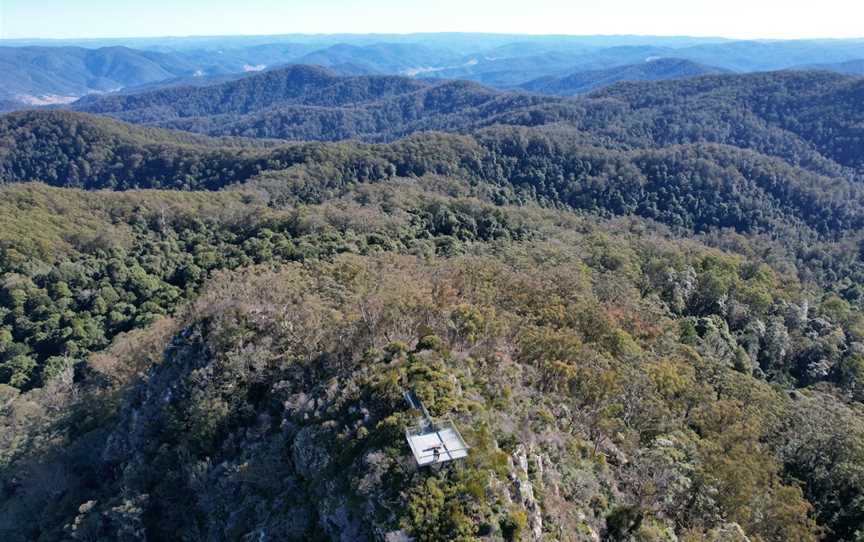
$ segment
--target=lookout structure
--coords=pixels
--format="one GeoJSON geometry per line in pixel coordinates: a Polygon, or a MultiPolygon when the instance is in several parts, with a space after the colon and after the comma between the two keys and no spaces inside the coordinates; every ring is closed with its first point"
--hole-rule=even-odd
{"type": "Polygon", "coordinates": [[[451,420],[447,419],[437,421],[433,420],[426,408],[413,391],[405,391],[404,397],[411,408],[420,411],[417,426],[406,428],[406,439],[419,466],[424,466],[443,463],[467,457],[469,448],[456,427],[451,420]]]}

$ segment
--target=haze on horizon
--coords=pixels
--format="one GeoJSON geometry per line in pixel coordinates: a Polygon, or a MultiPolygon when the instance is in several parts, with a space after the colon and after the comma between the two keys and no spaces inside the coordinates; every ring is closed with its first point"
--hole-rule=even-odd
{"type": "Polygon", "coordinates": [[[0,0],[0,39],[22,39],[35,38],[64,39],[247,35],[369,33],[400,34],[427,32],[477,32],[511,34],[689,36],[746,39],[864,38],[860,23],[864,18],[864,4],[843,0],[823,0],[817,3],[799,0],[728,0],[721,2],[702,0],[609,0],[592,4],[561,0],[535,0],[529,3],[515,0],[441,0],[434,2],[418,0],[369,0],[362,2],[343,0],[182,0],[133,0],[121,3],[109,0],[0,0]]]}

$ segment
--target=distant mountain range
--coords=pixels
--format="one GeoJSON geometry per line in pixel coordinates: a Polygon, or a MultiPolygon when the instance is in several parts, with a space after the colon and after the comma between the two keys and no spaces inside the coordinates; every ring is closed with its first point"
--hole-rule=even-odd
{"type": "Polygon", "coordinates": [[[295,60],[296,63],[318,65],[337,69],[341,71],[371,74],[402,74],[415,75],[442,65],[457,65],[462,62],[461,55],[445,50],[433,49],[422,45],[404,44],[382,44],[363,46],[340,44],[307,54],[295,60]]]}
{"type": "Polygon", "coordinates": [[[17,47],[0,47],[0,67],[4,74],[0,87],[0,99],[27,105],[43,105],[69,102],[88,94],[99,94],[170,81],[202,79],[212,76],[240,76],[245,73],[261,71],[273,64],[285,63],[289,59],[308,53],[311,48],[304,46],[275,45],[251,47],[242,51],[205,51],[163,52],[116,46],[93,49],[71,46],[53,47],[39,46],[17,47]]]}
{"type": "Polygon", "coordinates": [[[0,67],[5,75],[0,82],[0,110],[69,102],[85,95],[118,91],[129,92],[168,86],[202,86],[292,64],[321,65],[343,75],[403,75],[419,79],[465,79],[498,89],[524,89],[547,93],[576,94],[622,80],[656,80],[727,71],[746,72],[796,68],[829,70],[850,74],[864,74],[864,40],[739,41],[712,39],[619,36],[601,37],[488,35],[484,34],[418,34],[399,36],[365,36],[361,35],[182,38],[86,41],[0,40],[0,67]],[[643,65],[653,60],[675,58],[682,64],[643,65]]]}
{"type": "Polygon", "coordinates": [[[819,64],[814,64],[800,67],[800,69],[822,70],[829,71],[851,75],[864,75],[864,59],[858,59],[839,63],[819,64]]]}
{"type": "Polygon", "coordinates": [[[563,77],[545,77],[530,81],[520,86],[524,90],[546,94],[567,96],[581,94],[600,88],[624,81],[647,81],[670,80],[713,74],[732,73],[728,70],[702,65],[685,59],[663,58],[650,60],[636,64],[620,66],[603,70],[590,70],[577,72],[563,77]]]}
{"type": "Polygon", "coordinates": [[[4,75],[0,84],[0,98],[15,100],[26,104],[39,105],[69,101],[88,93],[114,91],[132,85],[137,85],[196,73],[193,66],[176,55],[118,47],[91,49],[76,47],[26,47],[22,48],[0,47],[0,68],[4,75]]]}

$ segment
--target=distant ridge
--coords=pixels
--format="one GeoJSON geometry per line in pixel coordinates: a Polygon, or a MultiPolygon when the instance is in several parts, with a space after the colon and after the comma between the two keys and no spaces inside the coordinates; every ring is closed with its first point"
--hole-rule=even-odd
{"type": "Polygon", "coordinates": [[[155,120],[224,114],[245,114],[278,104],[299,103],[315,104],[315,95],[326,88],[330,88],[340,80],[336,73],[323,67],[296,65],[201,87],[184,85],[158,89],[128,95],[122,94],[85,97],[74,104],[73,108],[93,113],[108,114],[126,120],[150,122],[155,120]]]}
{"type": "Polygon", "coordinates": [[[0,90],[0,98],[14,99],[20,102],[37,101],[46,97],[75,97],[94,92],[107,92],[132,85],[136,85],[193,74],[196,67],[174,55],[151,51],[144,51],[117,46],[97,49],[87,49],[79,47],[30,47],[22,48],[0,47],[0,70],[3,74],[0,90]]]}
{"type": "MultiPolygon", "coordinates": [[[[559,78],[575,73],[638,64],[647,59],[685,59],[698,64],[744,73],[805,67],[860,74],[854,62],[864,59],[864,40],[832,40],[753,41],[639,36],[534,36],[446,33],[403,35],[305,35],[95,40],[0,40],[0,100],[11,101],[3,109],[69,102],[88,94],[121,91],[148,85],[169,86],[187,81],[192,86],[202,86],[200,79],[225,75],[242,76],[245,72],[268,70],[292,64],[323,65],[343,75],[403,75],[421,78],[469,80],[501,90],[519,88],[532,82],[559,78]]],[[[643,80],[634,74],[628,80],[643,80]]]]}
{"type": "Polygon", "coordinates": [[[704,65],[685,59],[671,58],[649,59],[643,63],[632,64],[600,70],[579,71],[563,77],[543,77],[524,84],[519,87],[525,90],[547,94],[571,96],[585,93],[623,81],[651,81],[679,79],[703,75],[733,73],[729,70],[704,65]]]}
{"type": "Polygon", "coordinates": [[[339,77],[322,68],[295,66],[209,87],[160,90],[127,96],[117,95],[89,98],[74,107],[151,127],[171,128],[213,136],[237,136],[269,139],[330,141],[357,139],[369,142],[389,142],[418,132],[433,131],[469,134],[498,125],[536,127],[551,131],[567,131],[569,137],[589,145],[618,149],[652,148],[695,143],[733,145],[783,159],[795,166],[835,178],[864,175],[860,149],[864,79],[821,71],[783,71],[753,74],[713,75],[666,81],[622,82],[578,98],[499,92],[465,81],[430,82],[390,76],[339,77]]]}
{"type": "Polygon", "coordinates": [[[567,126],[580,138],[596,139],[599,144],[631,147],[706,141],[753,148],[770,155],[779,155],[816,171],[838,174],[837,167],[863,168],[859,145],[864,85],[859,78],[821,71],[784,71],[749,74],[706,75],[672,80],[621,82],[576,98],[496,91],[471,82],[423,80],[394,76],[339,76],[323,67],[293,66],[211,86],[161,89],[137,94],[87,97],[70,108],[149,126],[177,129],[209,135],[320,141],[356,139],[372,142],[391,141],[419,131],[467,132],[497,124],[529,126],[567,126]],[[675,125],[688,128],[669,130],[675,125]]]}
{"type": "Polygon", "coordinates": [[[296,139],[326,140],[360,138],[372,141],[390,140],[421,130],[457,131],[501,113],[548,102],[545,98],[502,93],[468,81],[423,80],[397,76],[340,76],[328,69],[317,66],[294,65],[227,82],[201,87],[173,87],[137,93],[86,97],[70,107],[75,110],[104,115],[131,122],[221,136],[239,136],[296,139]]]}
{"type": "Polygon", "coordinates": [[[795,69],[816,70],[822,70],[851,75],[864,75],[864,59],[860,59],[837,63],[817,64],[802,66],[795,69]]]}

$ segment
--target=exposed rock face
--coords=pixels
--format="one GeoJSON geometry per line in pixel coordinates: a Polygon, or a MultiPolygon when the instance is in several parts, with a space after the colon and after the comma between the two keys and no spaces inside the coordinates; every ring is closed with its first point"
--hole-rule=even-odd
{"type": "MultiPolygon", "coordinates": [[[[534,493],[534,486],[529,475],[529,451],[525,446],[519,445],[512,457],[508,458],[509,476],[513,489],[513,500],[526,511],[528,532],[531,541],[540,541],[543,534],[543,526],[542,511],[534,493]]],[[[539,456],[531,453],[531,458],[535,460],[536,465],[539,461],[539,456]]],[[[542,470],[538,479],[542,480],[542,470]]]]}
{"type": "Polygon", "coordinates": [[[330,500],[325,500],[322,507],[322,511],[321,525],[328,534],[331,540],[342,542],[361,542],[370,539],[362,532],[363,528],[359,520],[353,517],[346,503],[331,503],[330,500]]]}
{"type": "MultiPolygon", "coordinates": [[[[317,528],[329,539],[349,542],[369,539],[347,505],[339,484],[322,482],[330,476],[332,453],[325,444],[333,436],[326,424],[301,425],[308,417],[309,401],[283,401],[287,408],[276,418],[266,410],[248,412],[246,422],[227,433],[219,433],[226,407],[222,402],[205,401],[206,410],[194,410],[195,416],[204,416],[204,427],[187,427],[185,436],[190,439],[204,438],[206,446],[213,446],[215,437],[220,439],[217,455],[194,461],[194,441],[166,441],[167,432],[178,431],[176,425],[192,414],[187,410],[206,395],[204,390],[223,379],[230,369],[224,360],[215,359],[200,342],[200,336],[191,330],[184,335],[186,342],[171,350],[166,361],[128,395],[114,428],[105,438],[100,455],[106,468],[120,468],[116,483],[124,494],[141,495],[132,501],[84,502],[74,525],[70,525],[69,532],[85,533],[93,530],[92,524],[125,540],[144,540],[140,514],[148,507],[148,492],[164,493],[159,497],[165,501],[172,492],[186,509],[194,509],[206,519],[199,537],[210,539],[239,539],[251,541],[304,540],[317,528]],[[155,479],[141,474],[160,463],[164,463],[163,475],[169,479],[182,473],[182,478],[171,481],[155,479]]],[[[168,520],[189,529],[188,520],[163,511],[168,520]]]]}

